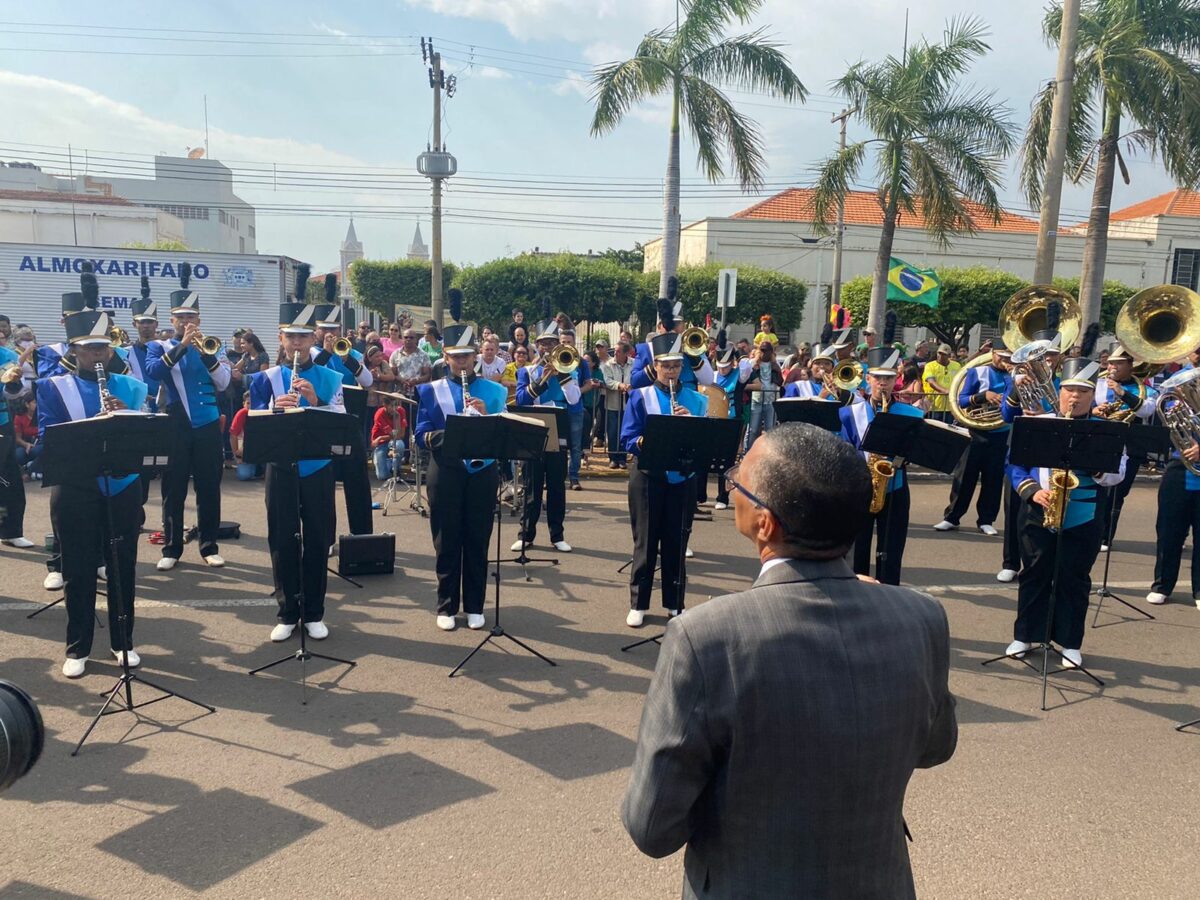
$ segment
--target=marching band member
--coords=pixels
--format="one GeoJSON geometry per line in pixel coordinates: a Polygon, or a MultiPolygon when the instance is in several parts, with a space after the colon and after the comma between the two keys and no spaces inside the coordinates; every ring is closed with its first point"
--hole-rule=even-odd
{"type": "MultiPolygon", "coordinates": [[[[1182,453],[1174,446],[1158,489],[1158,509],[1156,521],[1156,555],[1153,584],[1145,599],[1149,604],[1160,605],[1165,604],[1177,584],[1184,544],[1190,531],[1193,544],[1190,578],[1191,596],[1200,609],[1200,553],[1196,549],[1200,544],[1200,476],[1193,473],[1184,463],[1185,458],[1191,467],[1200,468],[1200,444],[1194,443],[1182,453]]],[[[1180,371],[1193,369],[1200,365],[1200,347],[1188,354],[1188,362],[1180,371]]]]}
{"type": "Polygon", "coordinates": [[[24,537],[23,532],[26,498],[21,468],[16,459],[16,447],[8,400],[23,393],[21,355],[6,346],[0,346],[0,381],[3,385],[3,390],[0,394],[0,544],[20,549],[28,549],[34,546],[33,542],[24,537]]]}
{"type": "Polygon", "coordinates": [[[131,375],[146,384],[148,409],[153,413],[157,412],[157,400],[160,386],[158,380],[151,378],[146,371],[147,358],[151,346],[155,341],[158,328],[157,303],[150,299],[150,289],[148,276],[142,276],[141,280],[140,297],[132,301],[132,319],[136,332],[136,339],[129,349],[128,360],[131,375]]]}
{"type": "MultiPolygon", "coordinates": [[[[1050,470],[1007,465],[1008,479],[1023,502],[1020,545],[1022,568],[1019,578],[1018,609],[1013,631],[1014,640],[1004,653],[1020,659],[1034,643],[1044,639],[1049,603],[1055,602],[1051,639],[1060,646],[1064,667],[1082,667],[1081,647],[1091,588],[1090,570],[1100,550],[1102,521],[1096,503],[1104,494],[1097,488],[1117,485],[1123,478],[1126,460],[1123,455],[1117,472],[1098,475],[1076,470],[1079,486],[1069,492],[1062,525],[1062,560],[1055,559],[1059,533],[1045,525],[1044,512],[1052,503],[1050,470]],[[1056,597],[1049,596],[1057,567],[1056,597]]],[[[1065,359],[1059,392],[1059,405],[1063,418],[1091,419],[1099,364],[1085,357],[1065,359]]]]}
{"type": "MultiPolygon", "coordinates": [[[[337,299],[337,276],[329,273],[325,279],[325,304],[318,307],[315,340],[311,355],[316,364],[330,369],[339,375],[345,387],[367,389],[374,383],[374,379],[360,352],[351,348],[343,355],[334,351],[342,335],[341,308],[337,299]]],[[[351,534],[372,534],[373,528],[371,489],[367,470],[361,459],[347,458],[333,461],[335,479],[343,483],[348,523],[351,534]]],[[[365,414],[365,405],[360,410],[353,402],[347,409],[360,418],[365,414]]],[[[330,535],[332,543],[336,538],[336,513],[334,527],[330,535]]],[[[304,301],[302,292],[297,295],[297,301],[304,301]]],[[[299,268],[307,276],[307,265],[299,268]]]]}
{"type": "Polygon", "coordinates": [[[817,399],[837,402],[843,406],[853,403],[863,402],[863,396],[857,392],[840,388],[830,383],[834,365],[834,359],[837,349],[833,344],[816,344],[814,348],[809,367],[811,378],[806,381],[800,380],[794,381],[787,385],[784,391],[784,398],[817,399]]]}
{"type": "MultiPolygon", "coordinates": [[[[739,359],[734,345],[725,345],[725,334],[722,330],[718,336],[718,346],[716,361],[715,385],[724,392],[728,406],[727,416],[731,419],[740,419],[742,415],[742,393],[741,386],[750,375],[750,362],[748,358],[739,359]]],[[[717,495],[714,510],[723,510],[729,507],[730,499],[728,484],[722,471],[717,477],[717,495]]]]}
{"type": "MultiPolygon", "coordinates": [[[[683,609],[683,598],[679,593],[679,582],[686,577],[680,552],[684,532],[689,529],[695,510],[695,475],[670,471],[663,474],[644,472],[636,466],[630,470],[628,496],[634,550],[630,582],[630,609],[625,622],[631,627],[642,627],[650,602],[657,559],[661,551],[661,584],[663,605],[669,617],[677,616],[683,609]]],[[[656,379],[653,385],[635,389],[630,395],[621,436],[622,449],[636,457],[640,455],[646,420],[650,415],[706,415],[708,402],[705,396],[683,385],[681,375],[686,366],[680,336],[671,330],[651,338],[656,379]]]]}
{"type": "MultiPolygon", "coordinates": [[[[1153,419],[1156,409],[1156,400],[1154,392],[1133,375],[1134,357],[1119,343],[1109,355],[1107,377],[1097,381],[1094,403],[1098,415],[1104,418],[1120,417],[1135,426],[1153,419]]],[[[1109,492],[1109,497],[1102,505],[1102,536],[1101,552],[1105,551],[1117,531],[1123,505],[1133,485],[1140,467],[1140,461],[1129,460],[1123,481],[1109,492]]]]}
{"type": "MultiPolygon", "coordinates": [[[[552,545],[561,552],[571,552],[573,547],[565,541],[564,524],[568,467],[568,435],[560,434],[558,452],[546,452],[540,461],[531,460],[522,465],[524,501],[518,540],[511,547],[512,552],[519,552],[533,544],[542,507],[542,494],[544,485],[547,523],[552,545]]],[[[559,325],[554,321],[543,321],[535,340],[540,362],[517,370],[516,402],[518,406],[554,406],[568,410],[582,401],[579,386],[571,376],[559,374],[549,356],[560,341],[559,325]]]]}
{"type": "MultiPolygon", "coordinates": [[[[904,467],[898,467],[887,481],[882,508],[873,514],[855,544],[853,566],[855,574],[870,575],[873,539],[878,542],[879,554],[875,576],[883,584],[899,585],[909,522],[910,495],[904,467]]],[[[923,412],[912,405],[891,400],[901,361],[899,351],[885,346],[870,349],[867,361],[868,402],[851,404],[840,409],[843,439],[861,451],[863,440],[870,424],[880,411],[923,418],[923,412]]],[[[871,464],[871,455],[864,452],[864,458],[871,464]]],[[[885,345],[892,342],[885,337],[885,345]]]]}
{"type": "Polygon", "coordinates": [[[444,631],[454,631],[460,607],[466,611],[468,628],[479,629],[486,623],[483,613],[488,563],[487,548],[494,527],[498,484],[498,467],[494,459],[459,459],[443,455],[443,437],[449,415],[484,415],[504,412],[508,392],[498,383],[477,376],[474,371],[476,351],[471,324],[455,324],[445,328],[443,353],[449,365],[445,377],[417,386],[418,405],[414,439],[420,449],[432,451],[427,477],[430,525],[436,553],[437,595],[436,625],[444,631]]]}
{"type": "MultiPolygon", "coordinates": [[[[651,343],[653,336],[648,336],[647,341],[638,345],[631,381],[632,388],[636,389],[652,385],[657,378],[651,343]]],[[[705,354],[693,357],[685,355],[680,381],[683,385],[713,384],[715,376],[712,366],[705,354]]],[[[679,317],[683,303],[661,298],[657,302],[658,321],[655,334],[683,333],[686,323],[679,317]]],[[[670,289],[669,294],[673,299],[674,291],[670,289]]]]}
{"type": "MultiPolygon", "coordinates": [[[[971,445],[955,470],[948,504],[942,521],[932,527],[937,531],[947,531],[958,528],[961,519],[968,509],[977,484],[980,488],[976,509],[978,530],[993,537],[998,533],[993,524],[999,514],[1003,492],[1007,446],[1011,426],[1006,425],[993,430],[971,429],[971,445]]],[[[1007,362],[1011,354],[997,337],[993,342],[990,364],[971,368],[962,379],[958,405],[963,409],[982,409],[999,405],[1012,384],[1007,362]]],[[[1007,530],[1015,534],[1017,530],[1015,520],[1007,530]]]]}
{"type": "MultiPolygon", "coordinates": [[[[126,652],[130,668],[141,664],[132,644],[134,617],[133,603],[138,536],[144,517],[137,474],[121,477],[91,477],[67,481],[52,488],[50,499],[51,521],[60,544],[67,613],[66,659],[62,671],[68,679],[83,676],[93,642],[98,566],[113,565],[120,578],[109,582],[107,596],[109,637],[114,655],[119,661],[126,652]],[[122,607],[127,615],[124,632],[119,620],[122,607]],[[110,515],[114,531],[109,530],[110,515]]],[[[46,429],[64,422],[87,419],[109,410],[142,408],[146,395],[146,386],[135,378],[118,374],[107,375],[108,403],[103,403],[94,366],[106,364],[114,354],[108,335],[113,323],[106,311],[87,310],[66,316],[66,336],[78,369],[37,381],[39,441],[44,440],[46,429]]]]}
{"type": "Polygon", "coordinates": [[[231,377],[228,362],[202,351],[201,342],[199,294],[189,289],[191,266],[185,262],[180,265],[180,289],[171,293],[171,321],[176,333],[174,338],[154,342],[147,351],[144,372],[149,378],[160,381],[167,391],[167,412],[174,431],[171,457],[163,477],[163,548],[157,571],[169,571],[177,564],[183,550],[184,534],[183,513],[189,482],[194,480],[201,557],[211,568],[225,565],[217,544],[221,504],[220,488],[224,456],[216,393],[227,388],[231,377]]]}
{"type": "MultiPolygon", "coordinates": [[[[1045,341],[1051,344],[1043,358],[1046,368],[1051,373],[1055,391],[1061,386],[1058,371],[1062,356],[1061,344],[1062,336],[1056,326],[1034,332],[1030,343],[1045,341]]],[[[1001,405],[1001,413],[1005,422],[1011,424],[1014,419],[1024,413],[1019,396],[1018,387],[1028,375],[1014,370],[1001,405]]],[[[1057,320],[1056,311],[1058,304],[1052,301],[1047,316],[1048,320],[1057,320]]],[[[1042,413],[1055,412],[1047,406],[1047,401],[1042,399],[1042,413]]]]}
{"type": "MultiPolygon", "coordinates": [[[[330,634],[324,620],[328,554],[334,497],[334,475],[330,459],[299,460],[294,471],[290,465],[267,464],[265,479],[268,539],[279,616],[269,638],[278,643],[290,638],[301,619],[308,637],[319,641],[330,634]],[[303,545],[298,550],[295,535],[302,532],[303,545]],[[302,595],[305,609],[299,608],[302,595]]],[[[332,370],[312,363],[316,307],[300,301],[280,304],[280,347],[289,364],[273,366],[252,375],[249,385],[251,410],[317,407],[340,413],[345,412],[342,396],[342,379],[332,370]],[[292,367],[297,358],[300,363],[298,372],[292,367]]]]}

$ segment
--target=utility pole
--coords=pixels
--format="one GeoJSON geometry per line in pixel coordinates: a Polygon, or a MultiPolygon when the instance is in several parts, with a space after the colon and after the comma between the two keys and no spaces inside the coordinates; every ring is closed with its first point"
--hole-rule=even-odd
{"type": "MultiPolygon", "coordinates": [[[[842,195],[838,201],[836,229],[835,234],[833,269],[831,280],[831,292],[830,305],[825,310],[825,320],[830,319],[832,304],[839,304],[842,280],[842,257],[845,223],[845,199],[842,195]]],[[[846,147],[847,135],[847,121],[850,116],[857,112],[857,107],[852,109],[845,109],[839,114],[831,117],[831,123],[840,122],[839,150],[844,151],[846,147]]],[[[818,301],[820,298],[818,289],[818,301]]]]}
{"type": "Polygon", "coordinates": [[[1053,276],[1069,126],[1080,10],[1080,0],[1064,0],[1054,96],[1040,212],[1034,279],[1034,284],[1049,284],[1053,276]]]}
{"type": "Polygon", "coordinates": [[[447,99],[453,96],[456,86],[456,76],[447,79],[441,65],[441,55],[433,50],[432,38],[421,38],[422,58],[429,64],[428,76],[434,99],[433,122],[433,144],[417,160],[418,171],[432,181],[431,297],[431,317],[437,322],[440,329],[444,323],[444,303],[442,277],[442,180],[456,174],[457,164],[453,156],[445,151],[441,135],[441,115],[442,93],[444,88],[447,99]]]}

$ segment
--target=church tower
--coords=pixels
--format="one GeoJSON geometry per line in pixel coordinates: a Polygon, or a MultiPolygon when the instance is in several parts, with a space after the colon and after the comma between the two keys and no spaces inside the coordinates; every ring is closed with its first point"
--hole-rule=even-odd
{"type": "Polygon", "coordinates": [[[419,221],[416,226],[412,243],[409,248],[407,258],[411,260],[430,260],[430,252],[428,247],[423,241],[419,221]]]}
{"type": "Polygon", "coordinates": [[[351,263],[364,257],[363,244],[358,240],[353,222],[351,218],[346,236],[341,244],[340,251],[340,286],[339,295],[343,305],[352,302],[352,291],[349,280],[348,273],[351,263]]]}

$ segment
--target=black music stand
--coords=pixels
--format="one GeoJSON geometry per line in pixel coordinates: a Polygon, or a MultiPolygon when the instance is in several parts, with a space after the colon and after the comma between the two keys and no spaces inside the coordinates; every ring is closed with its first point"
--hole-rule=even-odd
{"type": "MultiPolygon", "coordinates": [[[[687,416],[650,415],[646,419],[641,451],[638,455],[637,466],[643,472],[663,475],[670,470],[686,476],[727,470],[736,461],[742,424],[740,420],[687,416]]],[[[686,554],[691,533],[691,518],[685,514],[680,545],[678,573],[676,586],[680,613],[684,608],[687,580],[685,568],[686,554]]],[[[622,653],[649,643],[661,644],[665,631],[620,647],[622,653]]],[[[685,503],[695,502],[685,498],[685,503]]]]}
{"type": "MultiPolygon", "coordinates": [[[[916,416],[881,411],[875,415],[862,439],[861,450],[891,458],[898,473],[908,461],[921,467],[948,474],[956,469],[963,455],[969,448],[971,437],[966,430],[916,416]]],[[[883,541],[876,539],[876,576],[880,573],[887,556],[883,541]]],[[[889,501],[884,516],[884,534],[890,534],[892,505],[889,501]]]]}
{"type": "MultiPolygon", "coordinates": [[[[1117,472],[1124,451],[1128,426],[1123,423],[1084,419],[1068,419],[1055,416],[1021,416],[1014,422],[1010,452],[1010,463],[1029,468],[1062,469],[1079,469],[1092,472],[1117,472]]],[[[1041,710],[1046,711],[1048,675],[1063,672],[1080,672],[1102,688],[1105,683],[1083,666],[1057,668],[1052,674],[1048,669],[1050,652],[1062,652],[1051,640],[1062,556],[1062,528],[1056,535],[1055,562],[1050,588],[1044,639],[1031,648],[1042,650],[1041,680],[1042,690],[1041,710]]],[[[983,661],[984,666],[1006,659],[1016,659],[1037,672],[1038,667],[1029,662],[1026,651],[1019,656],[1006,654],[983,661]]]]}
{"type": "MultiPolygon", "coordinates": [[[[45,430],[45,447],[42,454],[44,486],[51,486],[93,477],[119,477],[165,466],[172,442],[166,415],[153,415],[131,410],[51,426],[45,430]]],[[[70,755],[76,756],[103,716],[124,712],[132,713],[140,719],[136,710],[173,696],[214,713],[215,708],[148,680],[131,670],[128,659],[131,646],[127,626],[129,610],[122,601],[120,570],[116,557],[117,542],[110,498],[105,495],[103,504],[109,532],[108,548],[105,557],[110,582],[109,591],[119,604],[118,619],[121,635],[116,641],[124,645],[121,660],[122,673],[70,755]],[[135,681],[160,692],[160,696],[136,704],[133,699],[132,686],[135,681]],[[119,708],[108,709],[115,702],[119,708]]],[[[125,490],[138,490],[135,484],[125,490]]]]}
{"type": "MultiPolygon", "coordinates": [[[[256,411],[246,417],[243,458],[248,463],[290,467],[295,480],[295,501],[297,513],[297,528],[295,535],[298,561],[303,559],[303,530],[301,510],[299,462],[303,460],[316,460],[352,457],[356,435],[361,442],[361,430],[356,419],[351,415],[313,407],[296,407],[288,410],[256,411]]],[[[298,597],[300,646],[295,652],[248,671],[252,676],[291,660],[301,662],[302,705],[307,703],[307,660],[314,658],[334,662],[353,668],[356,662],[311,651],[307,648],[304,615],[305,610],[303,578],[301,577],[298,597]]]]}
{"type": "MultiPolygon", "coordinates": [[[[1170,445],[1169,429],[1164,426],[1126,424],[1128,431],[1126,444],[1127,466],[1140,467],[1150,456],[1165,451],[1170,445]]],[[[1115,536],[1115,523],[1113,519],[1119,485],[1109,488],[1109,529],[1104,538],[1105,560],[1102,585],[1094,591],[1097,601],[1091,627],[1096,628],[1101,607],[1105,599],[1112,599],[1148,620],[1155,620],[1155,616],[1112,592],[1108,586],[1112,549],[1115,536]]]]}
{"type": "Polygon", "coordinates": [[[816,398],[786,398],[774,401],[776,419],[780,424],[793,422],[812,425],[831,432],[840,432],[841,428],[840,410],[843,404],[816,398]]]}
{"type": "MultiPolygon", "coordinates": [[[[517,405],[512,410],[515,414],[533,417],[545,421],[549,436],[545,444],[546,448],[542,453],[521,460],[527,466],[531,465],[544,467],[544,455],[551,453],[569,454],[570,421],[568,411],[564,408],[550,405],[544,406],[525,406],[517,405]],[[550,443],[555,443],[554,448],[549,447],[550,443]]],[[[556,566],[560,564],[558,558],[529,557],[526,552],[527,546],[523,540],[519,556],[510,560],[501,560],[501,563],[509,563],[521,565],[526,582],[532,582],[527,566],[532,563],[545,563],[556,566]]],[[[525,531],[525,506],[529,501],[528,493],[524,492],[520,522],[521,532],[525,531]]],[[[543,476],[543,490],[549,484],[543,476]]],[[[544,507],[548,506],[548,500],[544,507]]]]}
{"type": "MultiPolygon", "coordinates": [[[[542,422],[528,422],[507,414],[481,416],[454,415],[447,417],[441,450],[443,456],[465,460],[478,458],[479,448],[486,447],[496,461],[528,461],[544,455],[549,428],[542,422]]],[[[494,582],[494,622],[489,632],[471,652],[451,670],[448,677],[454,677],[474,655],[493,639],[505,638],[553,667],[558,664],[503,629],[500,618],[501,609],[500,600],[501,527],[502,519],[501,504],[496,502],[496,566],[493,572],[494,582]]]]}

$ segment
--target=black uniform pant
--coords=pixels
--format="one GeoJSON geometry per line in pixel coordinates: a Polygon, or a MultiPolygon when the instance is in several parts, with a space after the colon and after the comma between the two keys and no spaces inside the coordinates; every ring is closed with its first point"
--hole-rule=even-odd
{"type": "Polygon", "coordinates": [[[24,518],[26,503],[25,489],[21,469],[16,460],[15,445],[12,440],[0,433],[0,539],[15,539],[23,536],[24,518]]]}
{"type": "Polygon", "coordinates": [[[218,553],[217,537],[220,521],[221,498],[220,487],[223,471],[222,437],[219,420],[194,429],[181,405],[173,405],[169,411],[173,432],[170,456],[167,469],[163,474],[163,519],[164,541],[162,556],[178,559],[182,554],[184,539],[184,506],[190,481],[194,480],[200,555],[204,557],[218,553]]]}
{"type": "MultiPolygon", "coordinates": [[[[1100,517],[1096,516],[1089,522],[1061,531],[1061,559],[1058,565],[1051,639],[1066,649],[1080,649],[1083,638],[1091,588],[1090,571],[1099,551],[1102,531],[1100,517]]],[[[1045,639],[1052,584],[1055,578],[1059,534],[1041,526],[1041,515],[1025,502],[1020,530],[1021,571],[1019,577],[1018,610],[1013,632],[1014,640],[1035,643],[1045,639]]]]}
{"type": "Polygon", "coordinates": [[[1020,544],[1021,515],[1024,502],[1012,487],[1006,475],[1004,480],[1003,493],[1005,514],[1004,518],[1003,553],[1002,568],[1020,572],[1021,567],[1020,544]]]}
{"type": "Polygon", "coordinates": [[[64,579],[67,614],[67,658],[84,658],[90,656],[93,640],[98,566],[108,566],[107,598],[109,635],[113,650],[131,650],[134,619],[134,588],[138,535],[144,518],[140,487],[132,484],[109,499],[112,509],[106,509],[104,497],[94,479],[86,482],[70,483],[52,487],[50,502],[51,519],[61,544],[61,562],[64,579]],[[121,628],[119,617],[123,608],[126,616],[125,629],[121,628]],[[115,536],[115,549],[109,545],[115,536]]]}
{"type": "MultiPolygon", "coordinates": [[[[348,525],[351,535],[373,534],[373,514],[370,482],[365,459],[355,456],[333,460],[332,466],[336,480],[342,482],[345,499],[348,525]]],[[[331,522],[329,531],[331,544],[337,536],[336,518],[336,510],[331,506],[331,522]]]]}
{"type": "Polygon", "coordinates": [[[665,609],[682,610],[685,599],[679,587],[686,579],[685,563],[682,556],[685,529],[690,529],[695,510],[696,489],[693,478],[673,485],[662,477],[651,476],[635,468],[630,471],[628,494],[631,525],[634,543],[630,583],[630,604],[632,609],[645,611],[649,609],[655,570],[661,551],[661,573],[662,601],[665,609]]]}
{"type": "Polygon", "coordinates": [[[1191,563],[1191,592],[1194,599],[1200,599],[1200,491],[1186,491],[1186,471],[1182,461],[1175,459],[1170,461],[1160,483],[1158,494],[1158,511],[1156,524],[1157,542],[1154,580],[1151,590],[1169,596],[1175,588],[1181,564],[1183,548],[1189,530],[1194,538],[1191,563]]]}
{"type": "Polygon", "coordinates": [[[1004,480],[1008,438],[1008,433],[982,433],[974,432],[967,454],[963,455],[954,473],[950,499],[943,518],[957,525],[968,509],[977,484],[981,482],[979,497],[976,505],[977,525],[993,524],[999,515],[1004,480]]]}
{"type": "Polygon", "coordinates": [[[456,461],[440,464],[435,453],[428,470],[426,483],[429,497],[430,523],[436,557],[437,593],[437,614],[453,616],[462,608],[469,614],[482,614],[486,588],[489,542],[495,522],[498,482],[498,466],[494,464],[471,475],[456,461]]]}
{"type": "Polygon", "coordinates": [[[565,448],[561,448],[560,452],[544,454],[540,460],[528,460],[523,467],[523,482],[524,502],[521,521],[521,539],[527,543],[532,543],[536,536],[537,525],[542,509],[542,495],[544,486],[546,497],[545,503],[547,523],[552,543],[564,540],[564,522],[566,506],[566,485],[568,456],[565,448]]]}
{"type": "Polygon", "coordinates": [[[910,495],[907,478],[902,486],[887,494],[882,509],[870,519],[856,540],[853,551],[853,568],[856,574],[871,575],[871,562],[876,558],[873,552],[873,541],[877,541],[883,555],[876,565],[875,577],[882,583],[896,585],[900,583],[902,560],[907,538],[910,510],[910,495]]]}
{"type": "Polygon", "coordinates": [[[269,464],[266,468],[265,486],[268,538],[280,622],[293,625],[300,621],[317,622],[323,620],[327,582],[328,549],[332,539],[328,530],[334,499],[334,479],[332,467],[326,466],[305,477],[300,478],[292,467],[269,464]],[[297,533],[302,536],[297,545],[297,533]]]}
{"type": "Polygon", "coordinates": [[[1119,525],[1119,520],[1124,503],[1135,482],[1140,466],[1140,461],[1127,460],[1125,476],[1119,484],[1107,489],[1106,494],[1102,497],[1103,505],[1101,513],[1102,523],[1102,544],[1109,544],[1117,532],[1119,525]]]}

